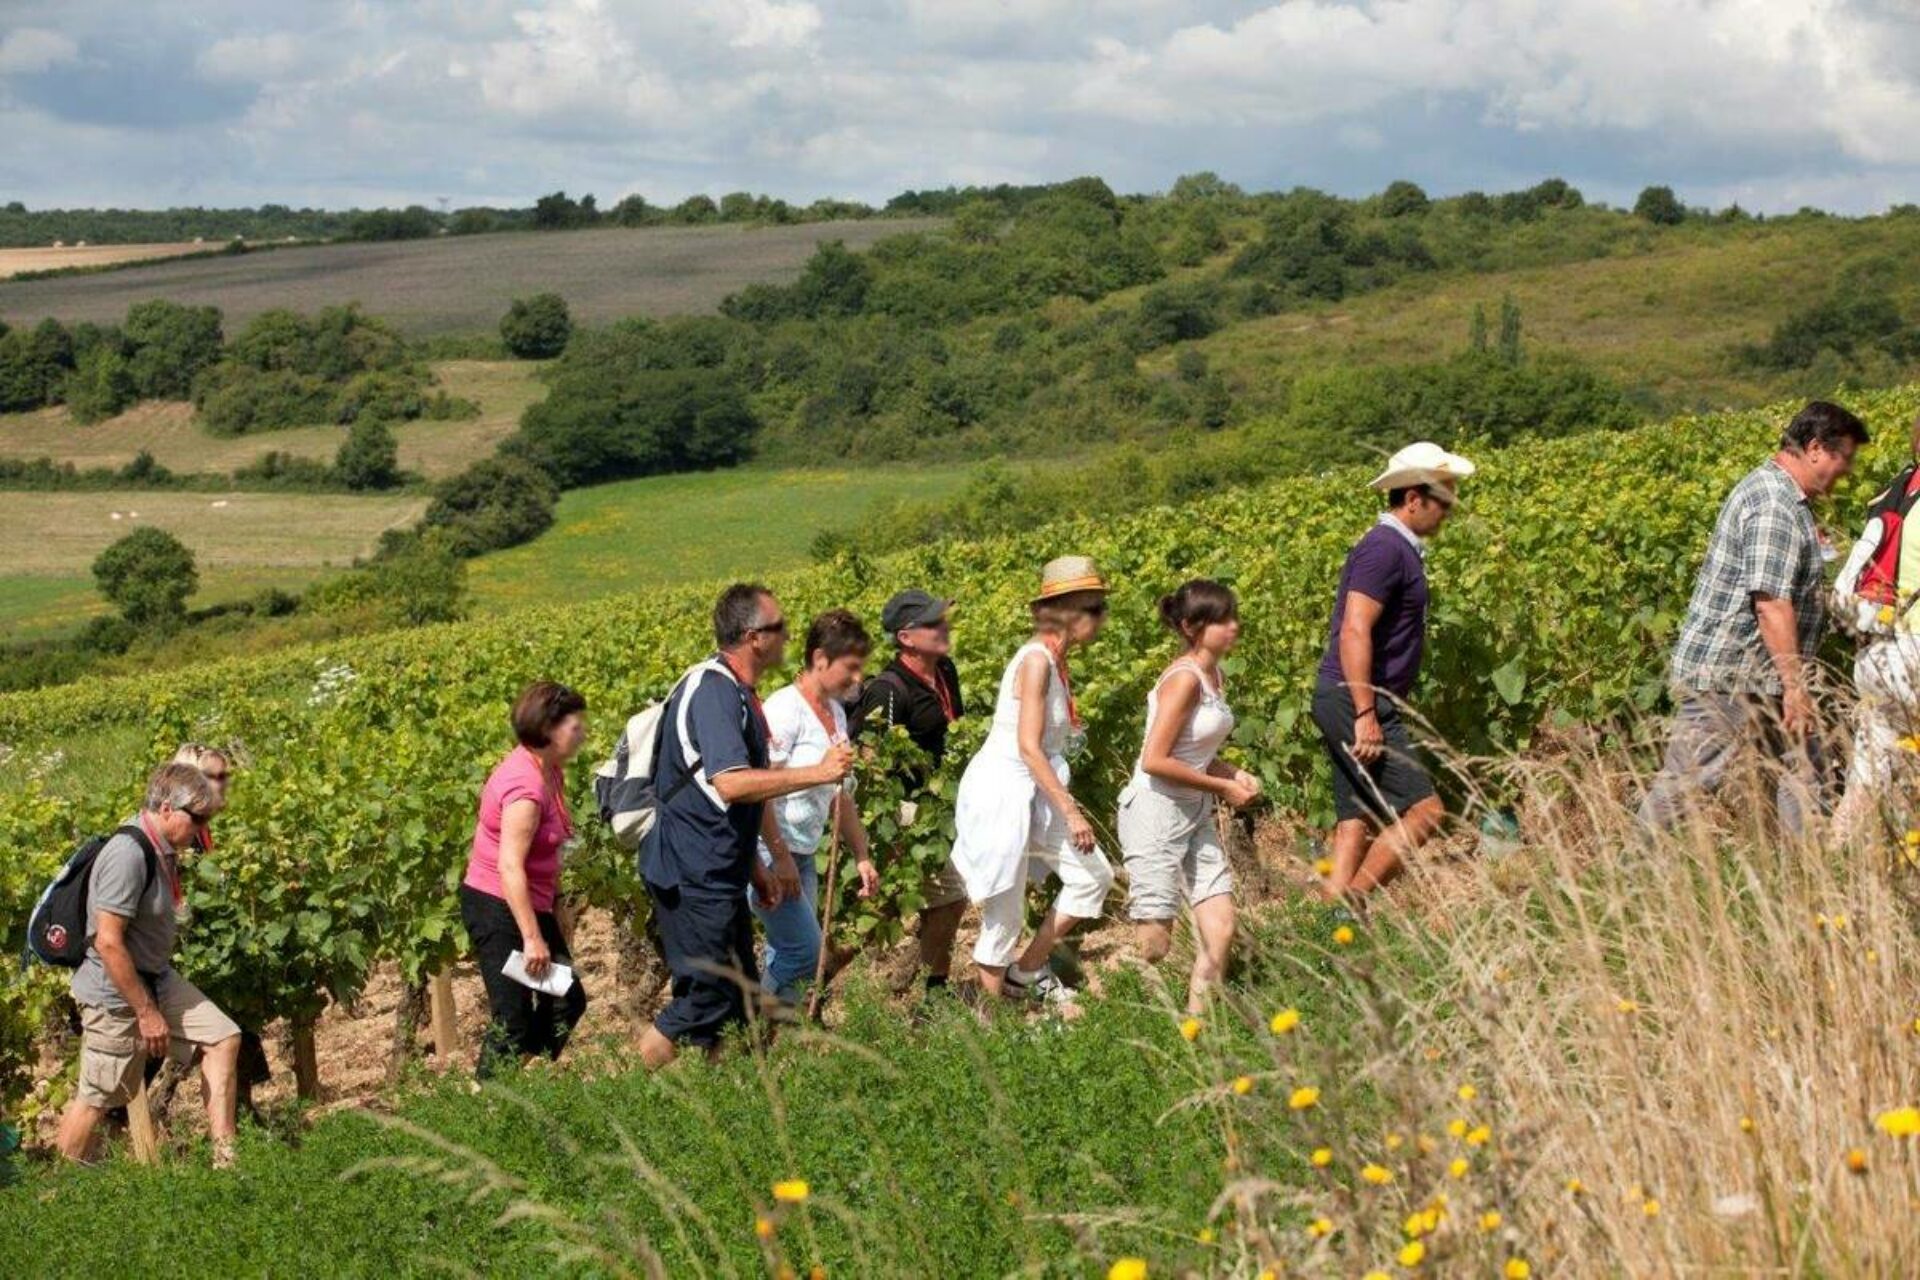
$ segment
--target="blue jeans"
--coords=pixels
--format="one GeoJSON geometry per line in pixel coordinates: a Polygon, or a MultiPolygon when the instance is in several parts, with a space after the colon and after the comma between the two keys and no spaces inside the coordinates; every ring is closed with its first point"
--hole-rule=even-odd
{"type": "Polygon", "coordinates": [[[766,945],[763,968],[765,985],[781,1000],[796,1004],[800,991],[816,974],[822,940],[817,915],[818,873],[813,854],[795,856],[801,883],[801,894],[769,909],[763,905],[754,889],[749,888],[748,901],[753,913],[763,927],[766,945]]]}

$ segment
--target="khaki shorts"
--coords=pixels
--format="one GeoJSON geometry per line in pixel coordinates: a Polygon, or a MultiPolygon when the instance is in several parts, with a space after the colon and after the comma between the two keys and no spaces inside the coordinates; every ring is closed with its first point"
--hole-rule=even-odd
{"type": "Polygon", "coordinates": [[[949,857],[937,871],[923,879],[921,889],[923,900],[922,910],[932,910],[967,901],[969,897],[965,881],[949,857]]]}
{"type": "Polygon", "coordinates": [[[1144,785],[1134,784],[1123,791],[1117,829],[1129,882],[1128,915],[1134,921],[1160,921],[1176,919],[1183,907],[1233,892],[1233,878],[1214,823],[1214,801],[1212,795],[1189,798],[1174,797],[1144,785]]]}
{"type": "MultiPolygon", "coordinates": [[[[80,1005],[83,1032],[77,1101],[102,1110],[122,1105],[130,1100],[143,1074],[146,1058],[133,1012],[88,1005],[80,1005]]],[[[187,980],[170,970],[159,980],[155,998],[171,1032],[169,1056],[182,1067],[191,1065],[197,1052],[242,1034],[237,1024],[187,980]]]]}

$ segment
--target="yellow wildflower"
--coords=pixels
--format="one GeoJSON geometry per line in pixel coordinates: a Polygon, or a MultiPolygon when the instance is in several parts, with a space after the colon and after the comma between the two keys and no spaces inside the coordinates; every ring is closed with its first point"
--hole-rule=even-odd
{"type": "Polygon", "coordinates": [[[1376,1185],[1384,1185],[1389,1183],[1394,1179],[1391,1171],[1377,1164],[1369,1163],[1362,1168],[1361,1176],[1364,1181],[1376,1185]]]}
{"type": "Polygon", "coordinates": [[[1289,1108],[1293,1110],[1303,1110],[1311,1108],[1317,1105],[1320,1099],[1320,1091],[1317,1087],[1304,1085],[1295,1088],[1290,1094],[1288,1102],[1289,1108]]]}
{"type": "Polygon", "coordinates": [[[1472,1083],[1464,1083],[1457,1089],[1457,1097],[1464,1102],[1472,1102],[1477,1096],[1477,1089],[1472,1083]]]}
{"type": "Polygon", "coordinates": [[[1330,1148],[1321,1147],[1316,1149],[1311,1153],[1310,1160],[1313,1166],[1320,1168],[1324,1168],[1332,1164],[1333,1154],[1330,1148]]]}
{"type": "Polygon", "coordinates": [[[1242,1075],[1235,1078],[1231,1086],[1233,1093],[1239,1096],[1244,1096],[1250,1093],[1254,1087],[1254,1080],[1250,1076],[1242,1075]]]}
{"type": "Polygon", "coordinates": [[[805,1202],[811,1193],[807,1181],[797,1179],[776,1182],[771,1190],[777,1203],[796,1204],[805,1202]]]}
{"type": "Polygon", "coordinates": [[[1848,1150],[1845,1159],[1849,1171],[1855,1174],[1865,1174],[1869,1168],[1869,1160],[1866,1150],[1856,1147],[1848,1150]]]}
{"type": "Polygon", "coordinates": [[[1880,625],[1892,625],[1896,620],[1897,614],[1892,605],[1882,604],[1876,612],[1876,622],[1880,625]]]}
{"type": "Polygon", "coordinates": [[[809,1275],[809,1280],[827,1280],[828,1273],[824,1265],[816,1263],[810,1268],[809,1275]]]}
{"type": "Polygon", "coordinates": [[[1743,1133],[1752,1133],[1755,1128],[1755,1124],[1750,1116],[1742,1116],[1739,1121],[1739,1127],[1743,1133]]]}
{"type": "Polygon", "coordinates": [[[1658,1199],[1650,1197],[1643,1201],[1642,1206],[1643,1214],[1650,1219],[1659,1216],[1661,1208],[1658,1199]]]}
{"type": "Polygon", "coordinates": [[[1920,752],[1920,735],[1909,735],[1898,740],[1897,744],[1901,749],[1912,752],[1920,752]]]}
{"type": "Polygon", "coordinates": [[[1200,1033],[1202,1024],[1198,1018],[1188,1017],[1180,1024],[1179,1031],[1183,1039],[1189,1042],[1194,1041],[1200,1033]]]}
{"type": "Polygon", "coordinates": [[[1385,1136],[1385,1146],[1390,1151],[1398,1151],[1404,1143],[1404,1137],[1396,1131],[1385,1136]]]}
{"type": "Polygon", "coordinates": [[[1466,1134],[1469,1126],[1466,1120],[1461,1118],[1455,1118],[1449,1122],[1446,1130],[1450,1137],[1457,1139],[1463,1138],[1466,1134]]]}
{"type": "Polygon", "coordinates": [[[1906,832],[1905,837],[1906,846],[1920,848],[1920,829],[1913,829],[1906,832]]]}
{"type": "Polygon", "coordinates": [[[1426,1250],[1424,1243],[1418,1240],[1414,1240],[1405,1245],[1396,1256],[1401,1266],[1411,1269],[1418,1267],[1425,1258],[1426,1250]]]}
{"type": "Polygon", "coordinates": [[[1333,860],[1323,857],[1315,860],[1313,867],[1316,874],[1323,878],[1329,877],[1333,872],[1334,868],[1333,860]]]}
{"type": "Polygon", "coordinates": [[[1569,1194],[1576,1196],[1581,1195],[1584,1191],[1584,1186],[1581,1180],[1577,1177],[1573,1177],[1568,1179],[1565,1185],[1569,1194]]]}
{"type": "Polygon", "coordinates": [[[1332,1233],[1334,1229],[1334,1225],[1331,1220],[1323,1216],[1315,1219],[1307,1226],[1307,1233],[1314,1238],[1322,1238],[1332,1233]]]}
{"type": "Polygon", "coordinates": [[[1501,1226],[1503,1219],[1499,1212],[1490,1210],[1482,1214],[1479,1220],[1480,1229],[1484,1232],[1491,1232],[1496,1230],[1501,1226]]]}
{"type": "Polygon", "coordinates": [[[1504,1280],[1530,1280],[1531,1274],[1530,1265],[1523,1259],[1515,1257],[1508,1260],[1503,1269],[1504,1280]]]}
{"type": "Polygon", "coordinates": [[[1490,1127],[1483,1124],[1469,1131],[1466,1135],[1464,1140],[1470,1147],[1476,1147],[1484,1145],[1490,1140],[1491,1134],[1490,1127]]]}
{"type": "Polygon", "coordinates": [[[1108,1272],[1108,1280],[1148,1280],[1148,1267],[1144,1259],[1133,1257],[1123,1257],[1113,1262],[1108,1272]]]}
{"type": "Polygon", "coordinates": [[[1216,1236],[1215,1230],[1209,1226],[1201,1228],[1196,1237],[1197,1242],[1203,1245],[1209,1245],[1215,1242],[1216,1236]]]}
{"type": "Polygon", "coordinates": [[[771,1237],[775,1231],[775,1224],[768,1217],[760,1216],[755,1219],[754,1230],[757,1237],[764,1240],[771,1237]]]}
{"type": "Polygon", "coordinates": [[[1848,918],[1846,914],[1838,912],[1831,917],[1831,925],[1837,931],[1845,930],[1848,926],[1848,918]]]}
{"type": "Polygon", "coordinates": [[[1631,1015],[1639,1012],[1639,1005],[1635,1001],[1622,997],[1617,1000],[1616,1007],[1617,1012],[1623,1015],[1631,1015]]]}
{"type": "Polygon", "coordinates": [[[1342,925],[1334,930],[1332,936],[1334,943],[1343,946],[1349,945],[1354,941],[1355,935],[1354,931],[1350,926],[1342,925]]]}
{"type": "Polygon", "coordinates": [[[1448,1169],[1450,1176],[1457,1179],[1464,1178],[1468,1172],[1470,1167],[1469,1163],[1464,1157],[1457,1157],[1450,1162],[1448,1169]]]}
{"type": "Polygon", "coordinates": [[[1883,1112],[1876,1119],[1876,1127],[1890,1136],[1898,1138],[1920,1136],[1920,1108],[1909,1106],[1883,1112]]]}
{"type": "Polygon", "coordinates": [[[1296,1008],[1286,1008],[1274,1014],[1269,1024],[1271,1033],[1275,1035],[1284,1035],[1296,1029],[1300,1021],[1300,1015],[1296,1008]]]}

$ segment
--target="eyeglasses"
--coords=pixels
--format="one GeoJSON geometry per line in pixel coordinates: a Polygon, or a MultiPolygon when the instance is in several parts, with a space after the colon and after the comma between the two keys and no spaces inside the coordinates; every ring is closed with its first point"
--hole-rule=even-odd
{"type": "Polygon", "coordinates": [[[183,808],[181,811],[191,818],[197,824],[204,824],[208,823],[213,815],[210,813],[203,813],[190,808],[183,808]]]}
{"type": "Polygon", "coordinates": [[[751,628],[750,630],[755,633],[776,634],[786,634],[789,626],[788,621],[783,617],[772,622],[751,628]]]}
{"type": "Polygon", "coordinates": [[[1104,617],[1108,611],[1108,603],[1103,599],[1087,606],[1085,611],[1090,617],[1097,618],[1104,617]]]}

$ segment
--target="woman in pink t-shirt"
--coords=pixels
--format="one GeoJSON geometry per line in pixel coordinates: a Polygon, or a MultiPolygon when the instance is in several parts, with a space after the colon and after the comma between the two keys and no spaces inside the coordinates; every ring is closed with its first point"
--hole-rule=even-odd
{"type": "Polygon", "coordinates": [[[459,893],[463,918],[488,995],[493,1020],[480,1052],[477,1074],[486,1076],[501,1057],[558,1056],[586,1007],[586,994],[577,978],[563,997],[539,993],[501,972],[514,950],[522,953],[529,978],[544,978],[554,963],[571,964],[571,956],[554,911],[564,848],[574,832],[566,802],[564,768],[585,741],[584,697],[564,685],[542,680],[526,687],[513,706],[511,722],[519,744],[493,771],[483,787],[467,870],[459,893]]]}

